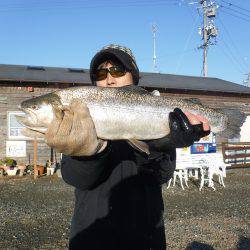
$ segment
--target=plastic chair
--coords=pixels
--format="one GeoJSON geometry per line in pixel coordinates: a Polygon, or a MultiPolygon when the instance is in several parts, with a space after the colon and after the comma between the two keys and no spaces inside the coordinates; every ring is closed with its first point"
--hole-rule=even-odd
{"type": "Polygon", "coordinates": [[[175,186],[176,180],[178,176],[180,183],[182,189],[185,190],[184,186],[183,185],[183,180],[187,188],[188,187],[189,187],[187,183],[188,178],[187,174],[187,170],[185,169],[177,169],[174,171],[173,178],[170,179],[168,183],[167,189],[169,188],[172,182],[173,179],[173,186],[175,186]]]}
{"type": "Polygon", "coordinates": [[[203,161],[203,169],[201,177],[201,180],[200,191],[203,187],[205,182],[208,182],[208,187],[212,187],[214,191],[215,190],[216,190],[214,186],[214,180],[213,182],[214,175],[217,175],[218,176],[219,184],[225,187],[224,181],[223,177],[224,179],[226,176],[226,165],[223,160],[223,156],[221,154],[215,153],[217,154],[209,154],[209,157],[204,158],[203,161]]]}
{"type": "Polygon", "coordinates": [[[176,168],[173,174],[173,178],[170,179],[168,183],[167,189],[169,188],[173,180],[173,186],[175,186],[176,180],[178,176],[180,183],[182,189],[184,190],[183,181],[187,188],[188,186],[187,182],[188,180],[188,173],[187,168],[190,166],[191,162],[189,157],[182,157],[181,155],[177,155],[176,164],[176,168]]]}

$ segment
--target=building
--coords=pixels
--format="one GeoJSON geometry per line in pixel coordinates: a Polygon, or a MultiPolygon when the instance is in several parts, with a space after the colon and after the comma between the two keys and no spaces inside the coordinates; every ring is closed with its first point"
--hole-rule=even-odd
{"type": "MultiPolygon", "coordinates": [[[[33,141],[23,136],[20,132],[21,126],[17,122],[15,118],[16,114],[20,113],[18,106],[23,100],[38,96],[58,89],[76,86],[90,85],[89,71],[84,69],[68,68],[44,67],[16,65],[8,65],[0,64],[0,134],[2,139],[0,142],[0,158],[8,156],[15,158],[18,162],[33,163],[33,141]]],[[[198,99],[205,105],[218,108],[228,108],[233,109],[237,108],[250,115],[250,88],[230,82],[215,78],[211,78],[184,76],[167,74],[151,73],[141,73],[141,77],[139,86],[143,87],[150,91],[157,89],[162,93],[171,97],[192,98],[198,99]]],[[[38,141],[38,163],[43,164],[55,154],[43,141],[38,141]]],[[[250,127],[250,123],[244,126],[250,127]]]]}

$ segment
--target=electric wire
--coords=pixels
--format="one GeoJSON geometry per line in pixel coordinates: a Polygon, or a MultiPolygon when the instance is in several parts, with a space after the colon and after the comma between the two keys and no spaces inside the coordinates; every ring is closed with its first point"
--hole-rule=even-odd
{"type": "Polygon", "coordinates": [[[82,1],[76,1],[66,2],[62,1],[58,2],[53,2],[33,3],[36,5],[29,4],[28,6],[22,5],[9,5],[1,6],[0,8],[0,12],[8,11],[6,12],[15,11],[34,11],[32,10],[45,11],[57,9],[56,10],[67,8],[67,11],[70,7],[70,9],[75,8],[102,8],[123,7],[133,7],[163,5],[178,5],[178,1],[176,0],[167,1],[162,0],[148,1],[142,0],[144,1],[135,1],[117,2],[111,3],[113,2],[109,2],[109,4],[103,2],[91,2],[89,1],[85,3],[82,1]]]}
{"type": "Polygon", "coordinates": [[[103,8],[118,7],[122,7],[139,6],[137,7],[142,6],[163,5],[177,5],[177,2],[170,2],[158,1],[153,3],[147,2],[143,2],[139,3],[129,2],[122,4],[123,3],[107,4],[102,3],[93,5],[93,4],[88,5],[76,4],[70,4],[72,5],[64,4],[51,5],[43,6],[22,6],[12,7],[2,8],[1,11],[20,11],[38,10],[49,10],[57,8],[74,8],[78,7],[83,8],[103,8]]]}
{"type": "MultiPolygon", "coordinates": [[[[100,1],[80,0],[65,0],[67,1],[61,0],[54,0],[50,1],[30,1],[27,3],[27,1],[25,5],[24,1],[23,3],[19,3],[15,4],[16,3],[10,4],[1,4],[0,2],[0,6],[1,8],[6,7],[18,7],[27,6],[28,3],[28,7],[29,6],[36,5],[34,6],[41,5],[45,5],[49,4],[51,6],[55,5],[56,7],[58,3],[59,4],[71,4],[69,5],[76,4],[86,4],[91,3],[91,4],[95,3],[96,4],[101,3],[106,5],[108,4],[103,2],[105,1],[99,0],[100,1]]],[[[124,3],[122,4],[131,3],[147,3],[162,2],[169,3],[173,2],[177,3],[179,1],[177,0],[157,0],[153,1],[149,0],[150,1],[144,0],[132,0],[128,1],[119,1],[119,3],[124,3]]],[[[109,3],[117,3],[117,1],[109,1],[109,3]]]]}
{"type": "Polygon", "coordinates": [[[242,20],[247,21],[245,22],[250,22],[250,20],[244,18],[233,14],[231,13],[229,13],[223,10],[220,11],[222,12],[235,17],[242,20]]]}
{"type": "Polygon", "coordinates": [[[218,15],[218,19],[221,25],[225,31],[227,35],[231,42],[231,43],[235,50],[237,55],[238,55],[238,56],[242,61],[242,65],[244,65],[246,69],[249,69],[249,66],[243,58],[240,51],[239,50],[232,38],[228,30],[224,24],[223,23],[219,16],[218,15]]]}
{"type": "Polygon", "coordinates": [[[246,71],[238,59],[232,51],[230,47],[225,41],[221,35],[221,39],[226,47],[227,47],[227,49],[233,60],[235,60],[235,61],[237,64],[240,69],[241,67],[242,72],[245,72],[246,71]]]}
{"type": "Polygon", "coordinates": [[[238,5],[234,4],[231,3],[223,0],[220,0],[220,1],[225,3],[229,5],[229,6],[233,6],[244,11],[249,12],[250,12],[250,10],[243,8],[238,5]]]}
{"type": "MultiPolygon", "coordinates": [[[[197,27],[197,23],[199,16],[196,16],[196,18],[194,22],[193,28],[192,28],[191,32],[190,32],[185,44],[184,47],[183,51],[185,51],[187,48],[189,44],[191,38],[193,34],[196,27],[197,27]]],[[[179,70],[183,59],[184,54],[183,52],[179,58],[176,69],[175,74],[177,74],[179,70]]]]}
{"type": "Polygon", "coordinates": [[[238,14],[248,17],[250,17],[250,15],[246,14],[231,8],[224,6],[225,5],[220,5],[220,7],[224,8],[237,13],[238,14]]]}
{"type": "MultiPolygon", "coordinates": [[[[162,61],[167,60],[169,60],[169,57],[176,56],[180,56],[181,54],[182,53],[183,53],[187,54],[193,52],[197,52],[197,49],[193,48],[194,49],[188,49],[184,51],[183,50],[180,54],[180,52],[173,53],[169,54],[163,54],[159,56],[156,57],[162,61]]],[[[142,57],[144,58],[137,57],[137,61],[139,62],[152,60],[152,57],[142,57]]]]}
{"type": "Polygon", "coordinates": [[[236,64],[234,60],[232,60],[232,59],[227,53],[221,45],[219,44],[218,46],[220,47],[222,52],[232,63],[233,65],[234,63],[235,68],[233,69],[236,69],[239,73],[243,74],[246,73],[239,68],[237,62],[236,64]]]}
{"type": "Polygon", "coordinates": [[[225,41],[221,35],[221,40],[227,49],[227,53],[230,55],[232,60],[231,61],[233,60],[234,61],[234,65],[235,63],[239,69],[240,69],[242,73],[245,73],[246,71],[242,66],[238,59],[235,56],[230,47],[225,41]]]}

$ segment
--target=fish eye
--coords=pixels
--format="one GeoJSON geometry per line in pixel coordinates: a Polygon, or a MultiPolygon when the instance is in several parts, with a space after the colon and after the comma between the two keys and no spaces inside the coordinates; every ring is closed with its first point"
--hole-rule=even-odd
{"type": "Polygon", "coordinates": [[[39,109],[38,108],[38,106],[36,105],[32,105],[31,108],[35,110],[39,109]]]}

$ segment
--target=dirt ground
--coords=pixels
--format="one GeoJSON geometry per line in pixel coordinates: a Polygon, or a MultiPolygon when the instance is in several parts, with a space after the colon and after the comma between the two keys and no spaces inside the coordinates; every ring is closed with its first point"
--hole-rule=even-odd
{"type": "MultiPolygon", "coordinates": [[[[246,170],[235,170],[227,173],[225,181],[226,188],[221,187],[216,181],[216,192],[207,187],[199,191],[196,181],[189,181],[189,187],[183,191],[178,185],[169,189],[163,188],[163,194],[166,212],[165,217],[167,241],[168,249],[250,249],[250,169],[246,170]]],[[[74,200],[73,188],[64,183],[62,179],[55,176],[51,177],[41,177],[35,181],[29,176],[24,177],[0,177],[0,249],[67,249],[70,223],[74,200]]]]}

